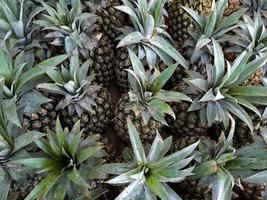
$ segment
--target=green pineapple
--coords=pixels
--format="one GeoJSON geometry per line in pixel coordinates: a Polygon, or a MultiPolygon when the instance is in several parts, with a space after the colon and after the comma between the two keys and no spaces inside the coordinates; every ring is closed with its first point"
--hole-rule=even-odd
{"type": "Polygon", "coordinates": [[[141,62],[134,53],[133,51],[129,50],[129,52],[133,70],[128,69],[129,77],[129,82],[131,85],[132,90],[128,93],[123,95],[119,101],[117,105],[115,110],[114,127],[119,136],[126,141],[129,141],[129,136],[128,136],[126,119],[129,118],[131,119],[137,128],[141,135],[140,136],[143,142],[151,142],[155,136],[156,132],[156,129],[160,129],[163,125],[167,125],[167,124],[164,118],[166,114],[167,114],[175,118],[175,116],[171,108],[168,104],[168,102],[180,102],[181,100],[190,101],[191,99],[185,95],[179,92],[163,90],[162,88],[166,83],[176,69],[177,65],[173,65],[166,69],[161,73],[156,69],[154,69],[154,73],[145,70],[141,62]]]}
{"type": "Polygon", "coordinates": [[[78,48],[81,55],[86,60],[91,63],[90,72],[96,75],[96,81],[107,86],[113,79],[113,61],[114,53],[108,37],[99,30],[97,24],[98,17],[94,14],[83,11],[80,0],[71,1],[71,8],[68,7],[67,0],[59,0],[56,7],[53,7],[45,3],[41,2],[43,7],[48,14],[43,14],[43,18],[35,21],[35,23],[43,27],[44,31],[48,32],[45,37],[51,41],[50,44],[57,47],[63,47],[57,49],[64,51],[70,56],[72,55],[76,48],[78,48]]]}
{"type": "Polygon", "coordinates": [[[52,79],[53,83],[47,83],[39,84],[37,88],[50,93],[57,95],[59,100],[53,111],[57,112],[66,126],[70,127],[79,120],[81,121],[81,126],[86,133],[94,132],[95,133],[102,133],[106,129],[112,118],[111,101],[110,94],[106,90],[106,89],[92,82],[96,76],[92,75],[88,76],[89,64],[86,62],[80,66],[80,63],[78,50],[76,50],[73,55],[70,59],[69,66],[66,67],[62,65],[61,70],[59,69],[50,70],[47,74],[52,79]]]}
{"type": "Polygon", "coordinates": [[[36,169],[38,174],[45,174],[44,178],[31,192],[25,199],[26,200],[47,198],[48,199],[65,199],[68,195],[68,199],[74,199],[78,198],[89,199],[96,199],[107,191],[99,186],[102,181],[104,174],[96,168],[104,162],[103,156],[106,154],[101,143],[99,141],[99,135],[93,135],[86,137],[83,141],[81,138],[83,133],[80,129],[80,123],[78,122],[74,125],[71,131],[66,128],[63,130],[59,120],[57,120],[55,132],[48,130],[47,135],[47,139],[40,139],[34,143],[41,149],[44,154],[30,158],[17,160],[16,162],[31,169],[36,169]]]}
{"type": "Polygon", "coordinates": [[[230,200],[234,193],[240,197],[249,192],[251,195],[251,199],[263,199],[263,190],[254,189],[255,193],[251,193],[251,188],[254,184],[258,187],[262,188],[262,184],[266,183],[266,173],[266,165],[264,164],[267,160],[266,154],[267,150],[265,144],[261,142],[254,143],[240,149],[235,149],[232,145],[235,127],[234,119],[229,116],[232,122],[230,130],[227,137],[222,133],[217,143],[215,141],[207,140],[202,140],[199,145],[197,157],[195,159],[198,163],[194,171],[194,178],[199,179],[199,186],[209,188],[212,195],[212,199],[230,200]],[[236,192],[234,186],[235,184],[244,190],[240,194],[236,192]]]}
{"type": "MultiPolygon", "coordinates": [[[[166,68],[166,65],[171,65],[175,61],[182,65],[185,69],[188,66],[187,61],[182,56],[174,47],[172,43],[172,39],[166,31],[166,27],[164,23],[164,13],[166,12],[164,8],[165,0],[148,1],[138,0],[135,2],[124,0],[124,5],[115,7],[130,16],[131,26],[125,26],[120,29],[123,34],[118,38],[120,41],[117,47],[120,48],[117,52],[116,65],[116,80],[120,90],[126,93],[129,89],[129,85],[127,81],[127,73],[124,69],[130,68],[131,66],[128,50],[129,49],[133,50],[138,56],[146,68],[150,66],[157,66],[157,68],[161,70],[166,68]]],[[[180,67],[176,69],[179,75],[180,67]]]]}
{"type": "MultiPolygon", "coordinates": [[[[190,85],[181,92],[194,96],[193,102],[187,110],[196,123],[192,124],[192,120],[190,126],[185,127],[191,129],[187,130],[182,126],[188,122],[186,118],[177,117],[177,122],[173,123],[169,120],[169,124],[173,124],[172,129],[177,133],[185,134],[198,133],[199,129],[206,125],[209,127],[215,124],[222,123],[227,129],[229,122],[228,113],[238,118],[245,123],[246,123],[249,129],[248,135],[252,133],[254,129],[252,120],[247,112],[249,110],[261,117],[260,111],[254,105],[265,104],[264,100],[266,97],[266,90],[264,86],[244,86],[243,83],[254,73],[266,63],[266,56],[257,58],[249,62],[251,55],[249,49],[241,53],[231,66],[230,62],[225,62],[224,56],[220,45],[213,39],[214,65],[210,64],[207,65],[207,78],[199,74],[192,71],[189,72],[190,77],[185,81],[190,85]]],[[[188,114],[182,109],[179,108],[183,106],[176,106],[176,108],[172,107],[178,117],[183,112],[185,117],[188,114]]],[[[237,136],[240,132],[236,132],[237,136]]]]}
{"type": "Polygon", "coordinates": [[[12,123],[12,121],[8,121],[4,113],[3,101],[2,96],[3,98],[3,79],[1,79],[0,96],[0,150],[0,196],[1,200],[5,200],[19,196],[23,199],[26,192],[29,187],[32,187],[31,183],[28,182],[27,175],[28,174],[32,173],[31,170],[16,163],[16,159],[22,159],[29,158],[30,154],[26,151],[26,147],[30,145],[33,141],[45,135],[41,134],[43,133],[29,131],[25,132],[21,129],[12,123]],[[18,189],[21,185],[25,185],[23,189],[18,189]]]}
{"type": "Polygon", "coordinates": [[[187,57],[189,58],[192,64],[196,65],[197,71],[206,73],[205,70],[205,65],[212,61],[212,55],[209,50],[209,46],[212,45],[212,38],[225,45],[224,43],[229,36],[229,32],[237,27],[238,22],[245,12],[245,9],[241,9],[233,13],[229,16],[224,16],[223,14],[226,8],[227,4],[227,0],[220,0],[213,4],[213,5],[210,13],[206,16],[198,14],[194,10],[184,7],[185,11],[194,19],[194,24],[195,28],[190,34],[189,39],[185,43],[187,57]]]}
{"type": "Polygon", "coordinates": [[[172,137],[169,137],[163,140],[158,132],[152,144],[148,154],[145,153],[145,149],[141,142],[138,131],[136,129],[130,119],[127,120],[129,134],[135,159],[130,163],[116,163],[106,164],[101,167],[102,170],[109,174],[118,175],[107,182],[108,184],[119,185],[129,184],[114,200],[135,199],[157,199],[157,197],[164,200],[167,199],[181,199],[177,193],[166,183],[168,182],[175,183],[183,181],[186,177],[190,175],[194,167],[186,167],[195,156],[190,156],[199,143],[197,142],[181,150],[166,156],[166,155],[170,148],[172,141],[172,137]]]}
{"type": "Polygon", "coordinates": [[[46,98],[40,93],[35,90],[32,90],[36,85],[46,80],[45,73],[53,68],[65,60],[68,56],[63,55],[50,58],[43,61],[37,64],[31,68],[27,69],[26,64],[28,64],[24,62],[24,53],[22,52],[14,58],[8,53],[0,49],[0,60],[1,64],[0,71],[0,77],[4,78],[3,95],[3,100],[6,113],[6,117],[11,121],[20,127],[22,121],[29,115],[39,110],[41,104],[49,102],[50,100],[46,98]],[[22,112],[25,116],[20,116],[22,112]]]}
{"type": "Polygon", "coordinates": [[[34,63],[39,62],[45,59],[50,56],[50,53],[47,46],[42,40],[42,38],[39,33],[40,29],[38,25],[32,23],[36,17],[43,9],[35,5],[32,1],[22,0],[0,0],[0,17],[1,23],[0,36],[1,42],[0,46],[6,49],[10,52],[13,57],[24,51],[24,62],[27,62],[27,66],[30,67],[34,65],[34,63]]]}

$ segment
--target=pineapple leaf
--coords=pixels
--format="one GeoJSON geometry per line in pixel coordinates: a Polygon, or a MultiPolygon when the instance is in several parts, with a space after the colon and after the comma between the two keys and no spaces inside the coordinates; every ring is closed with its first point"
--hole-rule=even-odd
{"type": "MultiPolygon", "coordinates": [[[[212,9],[211,13],[210,13],[208,18],[204,29],[204,33],[207,38],[210,38],[212,35],[216,26],[217,19],[217,15],[215,11],[213,10],[212,9]]],[[[224,1],[226,0],[222,0],[224,1]]]]}
{"type": "Polygon", "coordinates": [[[123,38],[119,43],[117,47],[117,48],[126,46],[131,44],[135,44],[141,42],[141,41],[147,39],[139,32],[138,31],[130,33],[123,38]]]}
{"type": "Polygon", "coordinates": [[[182,200],[167,184],[161,183],[155,178],[150,176],[146,182],[146,183],[151,190],[162,199],[177,200],[182,200]]]}
{"type": "Polygon", "coordinates": [[[33,67],[29,70],[21,75],[18,80],[17,84],[16,89],[18,92],[22,90],[23,90],[23,88],[27,87],[27,85],[33,78],[41,75],[52,69],[56,66],[64,61],[67,57],[66,55],[59,55],[61,56],[56,56],[52,58],[45,60],[33,67]]]}
{"type": "Polygon", "coordinates": [[[172,65],[159,74],[159,76],[158,76],[154,79],[152,83],[153,91],[154,93],[158,93],[166,83],[172,75],[176,69],[177,68],[177,64],[174,64],[172,65]]]}
{"type": "Polygon", "coordinates": [[[38,198],[43,198],[48,192],[60,177],[61,175],[60,171],[50,175],[41,181],[30,193],[26,198],[25,200],[34,200],[38,198]]]}
{"type": "Polygon", "coordinates": [[[255,174],[244,179],[242,180],[249,183],[258,184],[265,184],[267,179],[267,170],[265,170],[260,172],[259,172],[255,174]]]}
{"type": "Polygon", "coordinates": [[[149,40],[151,44],[165,52],[171,57],[178,63],[182,65],[183,67],[187,69],[188,68],[188,64],[187,62],[179,52],[164,38],[160,36],[154,36],[149,40]]]}
{"type": "Polygon", "coordinates": [[[3,198],[3,200],[7,199],[9,192],[12,182],[12,179],[9,174],[5,173],[4,175],[4,179],[2,181],[0,180],[1,187],[0,188],[0,199],[2,200],[3,198]]]}
{"type": "Polygon", "coordinates": [[[139,134],[133,124],[130,120],[131,119],[127,119],[127,124],[130,137],[131,142],[133,149],[133,151],[135,155],[136,160],[138,164],[142,163],[146,163],[147,162],[146,157],[145,151],[144,150],[140,139],[139,134]]]}
{"type": "Polygon", "coordinates": [[[214,48],[214,58],[215,74],[215,85],[217,85],[217,84],[222,78],[224,74],[225,66],[225,62],[222,49],[218,42],[216,40],[212,39],[213,44],[214,48]]]}
{"type": "Polygon", "coordinates": [[[203,16],[201,15],[199,15],[196,13],[197,12],[189,8],[183,6],[182,8],[190,15],[199,26],[200,27],[202,28],[200,29],[204,29],[206,22],[203,16]]]}
{"type": "Polygon", "coordinates": [[[220,170],[217,175],[214,186],[213,185],[212,196],[212,200],[219,200],[217,199],[223,200],[227,200],[231,199],[232,191],[232,189],[234,185],[233,179],[232,175],[228,172],[223,170],[220,170]]]}
{"type": "Polygon", "coordinates": [[[154,140],[150,149],[150,151],[147,158],[149,162],[151,162],[155,161],[159,158],[162,148],[163,142],[164,142],[158,131],[155,132],[157,132],[156,137],[154,140]]]}
{"type": "Polygon", "coordinates": [[[75,183],[79,186],[83,187],[84,188],[88,188],[90,187],[85,181],[79,172],[76,168],[75,165],[72,170],[68,173],[68,177],[71,181],[75,183]]]}
{"type": "Polygon", "coordinates": [[[160,92],[158,92],[155,96],[156,99],[158,99],[162,100],[166,102],[178,102],[185,101],[192,102],[192,99],[188,96],[184,94],[179,92],[173,91],[160,90],[160,92]]]}
{"type": "Polygon", "coordinates": [[[14,149],[13,151],[14,153],[18,151],[31,143],[32,143],[36,140],[44,136],[44,134],[39,132],[32,131],[28,131],[30,132],[27,132],[15,138],[14,143],[14,149]]]}

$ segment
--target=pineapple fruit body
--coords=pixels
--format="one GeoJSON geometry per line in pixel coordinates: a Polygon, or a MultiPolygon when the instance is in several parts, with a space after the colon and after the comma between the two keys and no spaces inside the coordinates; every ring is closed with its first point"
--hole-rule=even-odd
{"type": "Polygon", "coordinates": [[[85,112],[80,116],[75,112],[71,114],[68,110],[68,106],[60,112],[61,119],[65,124],[66,126],[70,128],[79,120],[80,120],[80,125],[82,129],[84,129],[85,134],[86,133],[102,133],[104,132],[111,121],[113,116],[112,110],[111,99],[110,94],[106,91],[107,90],[103,88],[96,92],[94,96],[94,99],[97,105],[92,107],[93,108],[92,112],[83,111],[85,112]]]}
{"type": "Polygon", "coordinates": [[[114,47],[116,44],[115,39],[121,35],[121,33],[118,29],[124,26],[126,22],[126,18],[125,14],[116,9],[115,6],[119,6],[122,4],[121,0],[107,0],[105,5],[104,8],[97,10],[96,9],[96,14],[102,18],[100,21],[99,25],[102,27],[103,31],[109,38],[113,43],[114,47]]]}
{"type": "Polygon", "coordinates": [[[58,95],[53,95],[45,93],[44,94],[47,98],[51,99],[51,102],[50,102],[43,104],[38,112],[29,114],[29,115],[24,114],[23,117],[22,127],[26,130],[36,130],[40,132],[46,132],[48,128],[52,130],[55,126],[57,115],[56,106],[59,101],[62,98],[58,95]]]}
{"type": "Polygon", "coordinates": [[[156,129],[159,130],[161,129],[163,125],[159,122],[156,121],[151,118],[147,124],[146,125],[141,117],[142,116],[136,116],[133,111],[126,107],[129,102],[129,98],[128,94],[126,94],[121,97],[115,109],[114,128],[116,132],[124,141],[129,142],[131,142],[130,141],[127,128],[127,118],[130,118],[138,131],[140,133],[140,137],[143,142],[151,144],[156,135],[156,129]]]}
{"type": "Polygon", "coordinates": [[[89,54],[89,58],[88,62],[92,62],[90,64],[90,73],[96,75],[96,79],[97,83],[102,85],[106,87],[114,80],[114,68],[113,64],[114,56],[114,51],[113,49],[110,41],[106,35],[100,33],[101,37],[98,42],[98,46],[90,51],[89,54]]]}

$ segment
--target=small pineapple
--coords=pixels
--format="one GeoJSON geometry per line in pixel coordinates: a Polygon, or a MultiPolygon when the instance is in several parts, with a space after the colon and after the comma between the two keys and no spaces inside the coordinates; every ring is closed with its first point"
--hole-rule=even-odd
{"type": "MultiPolygon", "coordinates": [[[[164,20],[164,13],[166,12],[164,8],[165,1],[159,0],[152,1],[154,0],[147,1],[137,0],[137,2],[128,1],[124,1],[124,5],[115,7],[129,15],[132,26],[126,26],[121,29],[123,34],[118,38],[120,41],[117,47],[120,48],[117,52],[116,65],[116,82],[122,92],[128,92],[129,86],[127,79],[127,73],[125,69],[131,68],[131,64],[128,51],[129,48],[134,51],[147,69],[150,66],[157,66],[157,68],[161,70],[174,63],[174,60],[183,66],[181,67],[187,68],[188,66],[187,62],[179,52],[177,51],[172,43],[172,39],[166,31],[164,20]]],[[[177,68],[177,74],[182,69],[177,68]]]]}
{"type": "Polygon", "coordinates": [[[25,148],[39,138],[45,136],[42,133],[29,131],[25,132],[21,129],[12,123],[12,121],[8,121],[4,113],[3,101],[2,96],[3,98],[3,79],[1,79],[0,96],[0,150],[0,194],[1,200],[6,200],[11,198],[15,196],[22,196],[23,200],[26,194],[31,185],[27,185],[27,175],[33,172],[26,167],[24,167],[17,163],[16,162],[17,159],[25,159],[30,157],[30,155],[25,148]],[[16,185],[25,185],[24,189],[17,190],[16,185]]]}
{"type": "Polygon", "coordinates": [[[104,174],[96,168],[104,162],[103,155],[104,157],[106,153],[102,150],[103,146],[99,141],[99,135],[92,135],[82,140],[81,138],[83,133],[80,129],[80,125],[78,121],[69,132],[68,128],[63,129],[58,118],[56,125],[55,132],[48,130],[47,133],[47,139],[40,139],[34,142],[44,154],[40,156],[34,156],[33,158],[19,159],[16,162],[31,169],[37,170],[37,173],[45,173],[45,177],[40,182],[25,199],[26,200],[47,198],[50,199],[56,199],[54,198],[65,199],[68,195],[68,199],[82,198],[85,199],[96,199],[107,191],[99,186],[104,176],[104,174]]]}
{"type": "Polygon", "coordinates": [[[118,175],[107,182],[108,184],[119,185],[129,184],[114,200],[135,199],[157,199],[157,197],[161,199],[181,199],[179,195],[166,183],[168,182],[175,183],[183,181],[186,177],[190,175],[194,167],[186,167],[193,158],[192,153],[199,143],[197,142],[181,150],[166,156],[167,152],[168,152],[172,142],[172,137],[169,137],[163,140],[158,131],[148,154],[146,154],[145,149],[141,142],[138,131],[136,129],[130,119],[127,120],[129,135],[133,149],[134,157],[135,159],[130,163],[113,163],[102,165],[101,170],[109,174],[118,175]]]}
{"type": "Polygon", "coordinates": [[[22,0],[0,0],[0,17],[1,23],[0,36],[1,42],[0,46],[5,49],[9,51],[13,57],[19,54],[23,51],[24,53],[24,62],[27,62],[27,67],[31,67],[37,62],[39,62],[49,57],[50,53],[46,44],[42,40],[42,38],[39,33],[40,27],[32,22],[36,17],[43,9],[35,5],[32,1],[22,0]]]}
{"type": "MultiPolygon", "coordinates": [[[[247,187],[244,183],[244,192],[236,195],[242,197],[243,193],[251,193],[251,184],[255,184],[261,187],[260,185],[266,183],[266,178],[260,178],[261,174],[265,171],[267,166],[260,164],[267,161],[264,155],[267,151],[266,146],[259,143],[256,143],[237,150],[232,146],[235,127],[235,121],[230,115],[231,127],[227,137],[222,133],[217,143],[207,139],[200,142],[198,150],[199,154],[195,159],[198,163],[194,171],[194,178],[199,180],[199,186],[209,188],[213,199],[228,200],[232,198],[235,183],[240,183],[240,181],[250,185],[247,187]]],[[[257,196],[259,192],[252,194],[251,199],[263,199],[257,196]]],[[[259,193],[263,193],[263,189],[262,191],[259,193]]]]}
{"type": "Polygon", "coordinates": [[[106,89],[96,84],[92,83],[94,79],[94,75],[87,76],[89,68],[89,64],[86,62],[80,66],[79,54],[77,48],[70,60],[68,68],[62,65],[61,70],[57,69],[52,70],[47,72],[48,76],[52,79],[53,83],[47,83],[39,84],[37,88],[49,93],[57,95],[60,100],[57,105],[54,111],[59,113],[60,117],[64,123],[64,125],[70,127],[79,120],[81,121],[81,126],[86,133],[94,132],[95,133],[102,133],[106,129],[112,118],[111,101],[110,94],[106,90],[106,89]]]}
{"type": "Polygon", "coordinates": [[[24,53],[22,52],[14,58],[8,53],[0,49],[0,62],[1,63],[0,77],[4,78],[3,94],[4,104],[5,109],[7,118],[14,123],[19,126],[21,125],[21,121],[24,121],[23,116],[21,116],[21,113],[26,115],[30,115],[35,112],[39,110],[41,104],[49,102],[50,100],[46,98],[41,94],[34,90],[32,90],[36,85],[45,81],[46,80],[44,76],[46,72],[52,69],[59,64],[65,60],[68,56],[63,55],[50,58],[43,61],[28,69],[27,70],[26,64],[28,64],[24,62],[24,53]]]}
{"type": "Polygon", "coordinates": [[[112,46],[107,36],[97,29],[97,21],[99,17],[94,14],[83,11],[80,0],[71,1],[71,9],[69,9],[67,2],[69,0],[60,0],[55,8],[41,1],[43,7],[48,14],[43,14],[44,17],[34,22],[42,27],[44,31],[48,32],[45,37],[51,41],[50,44],[57,47],[64,47],[61,50],[65,51],[71,57],[77,47],[84,60],[87,60],[91,63],[90,72],[96,75],[96,81],[100,84],[102,84],[107,87],[113,79],[113,61],[114,53],[112,49],[112,46]]]}
{"type": "Polygon", "coordinates": [[[191,99],[185,95],[181,93],[173,91],[162,90],[162,88],[166,83],[176,69],[177,65],[173,65],[166,69],[161,73],[156,69],[154,69],[154,73],[145,70],[141,62],[134,53],[133,51],[129,50],[129,52],[133,70],[128,69],[129,77],[129,82],[131,85],[132,90],[128,94],[124,94],[119,101],[117,105],[115,110],[114,127],[119,136],[126,141],[129,141],[129,137],[127,133],[127,126],[126,119],[129,118],[131,119],[137,128],[141,135],[140,136],[143,142],[150,142],[154,138],[156,133],[156,129],[160,129],[163,125],[167,125],[167,124],[164,118],[166,113],[174,118],[176,118],[171,108],[167,102],[180,102],[181,100],[190,101],[191,99]]]}
{"type": "MultiPolygon", "coordinates": [[[[188,109],[189,114],[194,115],[193,119],[196,124],[191,124],[191,131],[188,133],[197,133],[199,128],[202,128],[204,124],[209,127],[215,124],[222,123],[227,129],[229,122],[228,114],[235,116],[245,123],[246,123],[249,128],[249,132],[246,134],[251,134],[255,128],[249,115],[245,109],[247,109],[255,113],[260,117],[261,115],[259,111],[254,105],[264,104],[266,103],[259,101],[266,95],[264,86],[244,86],[243,83],[254,73],[266,63],[266,56],[257,58],[249,63],[249,59],[251,56],[251,51],[246,50],[240,54],[233,63],[232,65],[225,61],[222,49],[216,40],[213,39],[214,65],[210,64],[207,65],[207,76],[205,77],[192,71],[189,72],[190,78],[186,79],[186,83],[190,85],[182,92],[190,94],[194,97],[193,102],[188,109]]],[[[177,117],[178,122],[173,123],[172,129],[179,133],[185,134],[183,127],[184,124],[188,123],[186,118],[177,117]]],[[[177,109],[173,108],[177,116],[181,114],[185,110],[181,110],[177,105],[177,109]]]]}

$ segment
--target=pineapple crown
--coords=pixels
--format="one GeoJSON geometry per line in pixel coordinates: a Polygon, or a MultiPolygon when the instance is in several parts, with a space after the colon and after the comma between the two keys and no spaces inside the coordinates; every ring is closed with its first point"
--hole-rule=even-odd
{"type": "Polygon", "coordinates": [[[267,50],[266,43],[267,45],[267,32],[265,26],[265,25],[261,16],[259,13],[255,13],[253,20],[251,17],[250,17],[246,15],[243,17],[244,23],[240,25],[240,28],[234,30],[235,34],[230,41],[232,41],[230,42],[237,45],[229,48],[228,51],[238,52],[242,52],[242,50],[247,48],[248,47],[252,44],[252,49],[255,56],[259,56],[265,54],[266,54],[267,50]]]}
{"type": "Polygon", "coordinates": [[[35,93],[30,93],[33,95],[29,95],[28,91],[35,87],[40,82],[44,81],[43,75],[49,70],[50,70],[65,60],[67,57],[63,55],[54,57],[43,61],[29,69],[28,70],[24,61],[24,52],[22,52],[14,58],[8,53],[0,49],[0,64],[1,62],[0,71],[0,77],[4,78],[3,92],[4,104],[7,111],[6,114],[8,119],[19,126],[20,125],[17,112],[18,108],[16,107],[25,106],[26,101],[33,103],[33,104],[27,106],[37,107],[41,104],[47,102],[47,99],[43,98],[38,99],[38,97],[35,97],[35,103],[30,99],[37,94],[35,93]]]}
{"type": "Polygon", "coordinates": [[[247,124],[251,131],[253,131],[253,124],[247,112],[243,107],[252,111],[261,117],[259,110],[254,106],[255,104],[266,105],[267,99],[266,87],[262,86],[246,86],[242,85],[248,78],[266,63],[266,56],[257,58],[248,63],[248,61],[251,56],[251,52],[247,49],[238,56],[232,65],[227,61],[225,66],[225,61],[222,49],[217,41],[213,39],[214,65],[208,64],[207,67],[207,79],[198,73],[189,72],[190,78],[186,80],[189,85],[186,93],[197,95],[194,100],[189,109],[189,111],[194,111],[199,110],[200,118],[203,123],[210,125],[216,122],[223,122],[226,128],[229,123],[229,113],[233,114],[247,124]]]}
{"type": "MultiPolygon", "coordinates": [[[[218,0],[215,5],[215,1],[213,0],[211,12],[206,17],[203,12],[200,15],[195,11],[186,7],[182,8],[191,16],[195,23],[194,31],[190,33],[190,37],[185,43],[185,47],[189,48],[187,53],[190,57],[192,63],[196,62],[200,58],[204,55],[210,55],[208,45],[210,45],[213,38],[220,42],[227,42],[228,37],[227,33],[239,26],[238,23],[240,19],[245,13],[246,9],[240,9],[229,16],[225,17],[223,14],[225,9],[227,5],[228,0],[218,0]]],[[[207,60],[205,63],[209,62],[209,59],[205,59],[207,60]]]]}
{"type": "Polygon", "coordinates": [[[77,48],[73,55],[70,59],[69,67],[65,69],[64,65],[61,66],[61,70],[57,69],[54,69],[47,72],[48,75],[54,83],[43,83],[38,85],[37,88],[41,89],[46,90],[52,93],[63,95],[65,97],[57,104],[57,109],[63,109],[67,107],[70,113],[77,112],[78,115],[81,116],[85,110],[91,112],[92,110],[92,106],[96,106],[95,97],[95,93],[101,89],[101,87],[92,83],[93,79],[94,79],[94,75],[87,76],[89,68],[89,63],[85,62],[84,64],[80,66],[79,54],[77,48]]]}
{"type": "Polygon", "coordinates": [[[89,58],[89,51],[94,48],[98,45],[98,41],[102,36],[99,34],[95,36],[92,33],[96,27],[96,22],[98,18],[95,14],[84,12],[82,10],[82,6],[80,0],[71,1],[71,9],[69,9],[67,4],[68,0],[59,0],[55,8],[44,2],[40,2],[47,13],[48,14],[43,14],[43,19],[36,20],[35,23],[39,25],[49,32],[45,37],[52,40],[51,44],[57,46],[64,46],[66,53],[70,56],[72,55],[76,48],[79,48],[79,52],[86,58],[89,58]]]}
{"type": "Polygon", "coordinates": [[[161,199],[182,199],[165,183],[170,182],[175,183],[184,180],[187,176],[192,175],[192,171],[195,167],[184,168],[190,163],[194,156],[191,155],[194,150],[197,146],[198,142],[191,145],[170,155],[165,156],[171,147],[172,137],[169,137],[163,140],[158,132],[148,154],[146,155],[137,131],[132,122],[128,119],[127,121],[128,129],[135,159],[133,163],[112,163],[103,165],[100,169],[109,174],[119,175],[118,176],[108,181],[109,184],[118,185],[129,184],[115,200],[132,199],[156,199],[157,195],[161,199]]]}
{"type": "Polygon", "coordinates": [[[242,2],[245,7],[249,8],[249,10],[248,10],[251,16],[255,15],[253,14],[255,13],[259,13],[264,17],[266,17],[267,15],[267,1],[265,0],[243,0],[242,2]]]}
{"type": "Polygon", "coordinates": [[[80,125],[79,120],[74,126],[70,132],[67,128],[63,129],[58,118],[57,120],[55,129],[55,133],[48,129],[47,134],[47,139],[40,139],[34,143],[44,152],[44,156],[17,160],[16,162],[24,165],[29,168],[36,169],[38,173],[46,173],[47,175],[32,191],[26,198],[26,200],[42,198],[49,196],[54,199],[56,197],[63,200],[66,195],[71,199],[75,199],[77,196],[95,199],[106,190],[100,189],[89,191],[90,188],[89,181],[104,176],[101,172],[96,169],[96,166],[100,165],[105,161],[101,158],[105,155],[102,144],[98,142],[100,135],[94,135],[88,136],[85,140],[81,140],[82,132],[80,129],[80,125]]]}
{"type": "Polygon", "coordinates": [[[132,89],[129,93],[130,101],[130,107],[135,113],[137,115],[141,114],[142,119],[146,123],[152,118],[166,125],[168,125],[164,118],[165,114],[168,114],[175,118],[175,115],[170,106],[165,102],[179,102],[183,100],[186,101],[191,101],[190,97],[189,97],[182,93],[174,91],[167,91],[162,89],[163,87],[174,72],[177,66],[177,64],[172,65],[160,73],[155,67],[154,69],[154,73],[151,73],[152,70],[145,71],[145,70],[141,62],[138,58],[133,51],[129,50],[130,60],[131,58],[132,66],[133,70],[127,68],[128,74],[128,78],[132,89]]]}
{"type": "Polygon", "coordinates": [[[10,51],[12,55],[16,55],[23,51],[28,52],[27,59],[28,65],[32,66],[34,63],[34,55],[41,58],[45,55],[39,54],[43,52],[41,51],[37,52],[33,52],[33,49],[41,49],[40,39],[37,37],[36,32],[38,31],[39,27],[33,24],[32,22],[37,15],[42,11],[42,8],[36,6],[33,2],[25,0],[0,0],[0,37],[2,40],[2,46],[10,51]]]}
{"type": "Polygon", "coordinates": [[[148,65],[155,66],[158,57],[167,65],[173,64],[173,59],[187,69],[188,63],[178,51],[171,44],[172,40],[169,34],[165,30],[166,27],[163,22],[163,16],[165,12],[164,5],[166,1],[164,0],[156,0],[158,1],[150,0],[151,1],[141,0],[133,1],[123,0],[124,5],[114,7],[129,15],[130,20],[134,26],[132,27],[127,26],[120,29],[123,34],[118,38],[120,41],[117,47],[127,47],[138,53],[138,56],[141,60],[145,58],[148,65]]]}
{"type": "Polygon", "coordinates": [[[232,194],[232,190],[234,186],[235,181],[240,183],[240,179],[244,182],[258,184],[264,184],[266,181],[267,175],[266,171],[267,167],[267,158],[266,153],[267,151],[266,144],[260,143],[255,143],[242,148],[237,150],[232,146],[232,142],[234,134],[235,128],[235,122],[231,116],[229,116],[232,122],[230,130],[227,139],[223,132],[219,139],[218,143],[209,139],[203,140],[199,143],[197,152],[195,160],[200,163],[195,167],[194,173],[196,178],[200,178],[199,184],[203,186],[212,186],[212,199],[217,200],[227,200],[231,199],[232,194]]]}
{"type": "Polygon", "coordinates": [[[24,132],[18,127],[12,123],[8,122],[4,113],[3,102],[3,78],[0,81],[1,88],[0,86],[0,183],[2,187],[0,189],[1,199],[6,200],[12,183],[14,181],[20,182],[25,181],[26,175],[29,171],[28,169],[20,165],[15,163],[17,159],[22,159],[30,157],[28,153],[24,148],[30,144],[37,139],[43,136],[43,134],[38,132],[24,132]]]}

